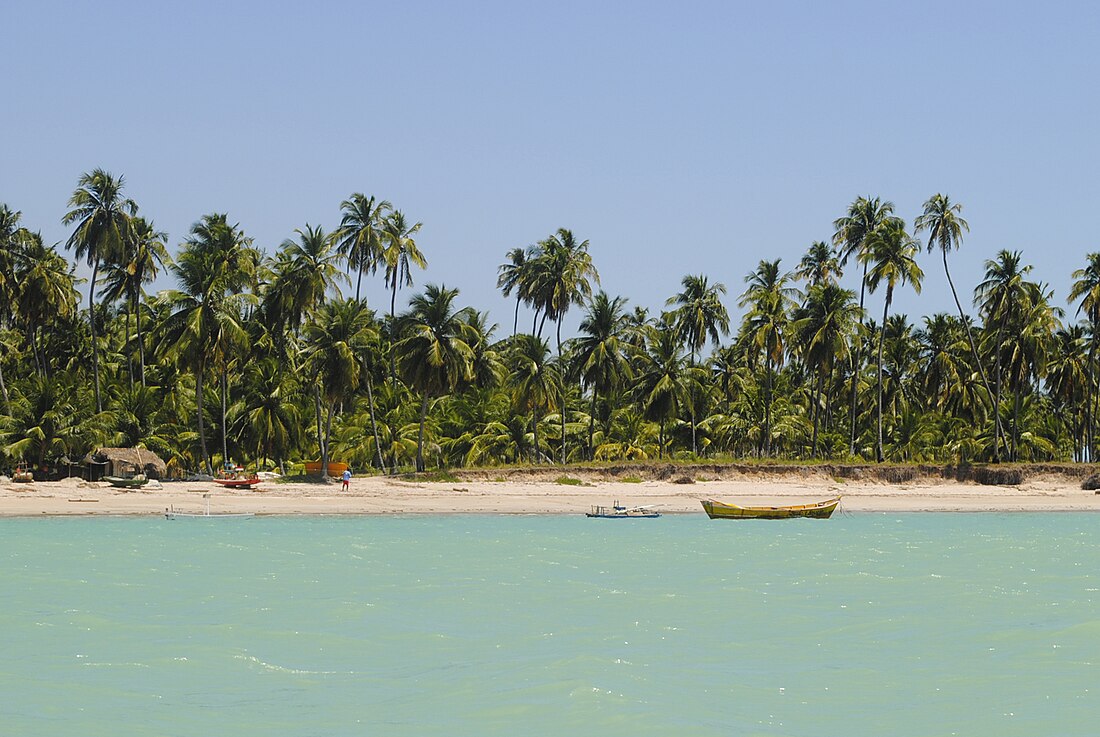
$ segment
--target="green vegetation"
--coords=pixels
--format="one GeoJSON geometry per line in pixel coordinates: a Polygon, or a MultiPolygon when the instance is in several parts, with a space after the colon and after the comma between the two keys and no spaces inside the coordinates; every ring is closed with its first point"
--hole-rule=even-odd
{"type": "Polygon", "coordinates": [[[516,298],[511,335],[501,338],[485,313],[463,305],[458,290],[430,283],[399,299],[429,261],[418,241],[420,226],[387,201],[356,193],[333,209],[335,231],[307,223],[266,253],[225,213],[203,214],[171,251],[170,240],[127,194],[124,178],[97,169],[80,177],[61,220],[73,229],[64,247],[91,269],[84,309],[74,264],[22,222],[20,213],[0,203],[0,467],[23,462],[42,467],[81,457],[96,446],[145,446],[179,469],[211,471],[226,459],[299,474],[302,460],[345,461],[362,471],[422,472],[414,478],[454,482],[450,468],[558,464],[584,467],[641,461],[681,464],[719,460],[968,464],[993,461],[1094,460],[1100,439],[1100,253],[1088,254],[1076,272],[1066,311],[1017,252],[1001,251],[987,261],[968,314],[947,264],[969,229],[959,204],[934,194],[909,229],[888,200],[859,197],[790,272],[776,259],[746,269],[738,319],[726,310],[726,285],[705,274],[686,275],[663,313],[653,315],[601,290],[590,244],[563,227],[531,246],[509,249],[495,276],[502,293],[516,298]],[[958,310],[914,319],[891,310],[899,288],[918,291],[927,278],[917,260],[922,249],[939,254],[958,310]],[[377,312],[360,299],[364,279],[381,278],[390,303],[377,312]],[[562,319],[574,307],[582,312],[578,336],[562,336],[562,319]],[[146,291],[159,275],[172,285],[154,295],[146,291]]]}
{"type": "Polygon", "coordinates": [[[559,476],[554,482],[560,485],[575,486],[582,486],[589,485],[580,479],[567,476],[559,476]]]}

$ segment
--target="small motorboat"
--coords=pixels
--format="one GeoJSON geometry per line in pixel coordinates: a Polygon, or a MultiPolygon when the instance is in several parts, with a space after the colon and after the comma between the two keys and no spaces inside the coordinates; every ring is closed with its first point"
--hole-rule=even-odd
{"type": "Polygon", "coordinates": [[[724,503],[713,500],[705,500],[701,502],[704,509],[711,519],[752,519],[829,518],[840,502],[842,497],[838,496],[833,498],[809,504],[786,506],[742,506],[724,503]]]}
{"type": "Polygon", "coordinates": [[[616,500],[611,507],[603,506],[593,506],[590,512],[586,512],[586,517],[593,518],[613,519],[634,518],[657,518],[661,516],[655,509],[655,505],[628,507],[623,506],[616,500]]]}
{"type": "Polygon", "coordinates": [[[205,506],[203,512],[199,513],[191,512],[183,512],[177,511],[172,507],[167,508],[165,512],[165,518],[169,520],[192,519],[241,519],[254,517],[254,513],[248,512],[211,512],[209,499],[211,494],[204,494],[205,506]]]}

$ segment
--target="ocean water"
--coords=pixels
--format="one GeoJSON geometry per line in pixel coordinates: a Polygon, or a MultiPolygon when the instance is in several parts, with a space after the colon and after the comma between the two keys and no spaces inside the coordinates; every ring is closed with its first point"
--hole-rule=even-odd
{"type": "Polygon", "coordinates": [[[647,520],[589,520],[582,517],[350,517],[191,521],[109,518],[0,519],[0,734],[29,736],[250,735],[869,735],[1097,735],[1100,723],[1100,517],[1086,514],[864,514],[823,521],[713,522],[698,514],[647,520]]]}

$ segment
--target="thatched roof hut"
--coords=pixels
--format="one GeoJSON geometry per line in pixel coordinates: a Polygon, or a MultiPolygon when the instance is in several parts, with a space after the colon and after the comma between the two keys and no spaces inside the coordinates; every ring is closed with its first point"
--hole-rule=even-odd
{"type": "Polygon", "coordinates": [[[85,464],[105,466],[104,475],[111,475],[115,476],[142,473],[151,478],[164,478],[167,474],[167,464],[154,453],[146,449],[134,448],[100,448],[87,455],[84,460],[85,464]]]}

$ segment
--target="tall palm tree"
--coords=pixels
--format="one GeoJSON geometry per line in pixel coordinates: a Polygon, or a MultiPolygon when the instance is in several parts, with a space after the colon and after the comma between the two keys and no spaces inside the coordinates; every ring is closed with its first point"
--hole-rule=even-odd
{"type": "Polygon", "coordinates": [[[65,319],[76,315],[78,296],[76,290],[77,279],[70,263],[52,247],[45,246],[39,233],[22,231],[15,240],[18,249],[15,254],[16,268],[14,274],[19,287],[14,297],[14,306],[20,320],[26,323],[29,340],[40,375],[49,375],[49,364],[45,351],[40,349],[40,335],[59,319],[65,319]]]}
{"type": "Polygon", "coordinates": [[[835,282],[842,274],[843,270],[839,258],[834,250],[826,243],[822,241],[814,241],[807,252],[802,258],[794,271],[795,279],[804,280],[811,287],[828,282],[835,282]]]}
{"type": "Polygon", "coordinates": [[[471,378],[474,354],[466,340],[468,324],[463,318],[462,310],[455,310],[454,303],[459,290],[428,284],[423,294],[416,295],[411,299],[409,311],[402,316],[398,324],[398,334],[402,336],[395,349],[398,371],[408,385],[421,393],[421,407],[416,459],[416,470],[421,473],[425,467],[423,457],[424,431],[430,399],[453,392],[458,386],[471,378]]]}
{"type": "Polygon", "coordinates": [[[425,270],[427,262],[414,238],[422,226],[422,222],[409,225],[404,214],[397,209],[386,218],[383,234],[383,244],[382,258],[385,271],[385,280],[391,291],[391,319],[395,319],[396,294],[400,285],[409,286],[413,284],[411,269],[412,265],[425,270]]]}
{"type": "Polygon", "coordinates": [[[796,312],[792,327],[801,348],[807,368],[812,369],[816,376],[814,391],[812,451],[816,456],[821,410],[821,399],[827,377],[831,375],[837,360],[848,360],[860,317],[860,310],[856,304],[854,291],[844,289],[834,282],[823,280],[810,287],[804,306],[796,312]]]}
{"type": "Polygon", "coordinates": [[[77,258],[85,258],[92,269],[88,308],[92,337],[94,383],[96,411],[102,412],[100,388],[98,343],[96,338],[94,314],[96,280],[101,262],[116,259],[123,251],[128,240],[132,238],[132,217],[137,211],[136,202],[121,195],[125,182],[123,175],[117,177],[99,168],[81,176],[68,204],[70,209],[61,220],[64,225],[77,224],[65,247],[74,251],[77,258]]]}
{"type": "Polygon", "coordinates": [[[297,239],[285,239],[280,246],[280,259],[277,264],[272,289],[278,296],[280,311],[284,319],[296,330],[302,321],[323,305],[328,295],[340,296],[339,283],[348,279],[337,267],[341,257],[335,247],[335,240],[321,228],[308,225],[303,229],[296,229],[297,239]]]}
{"type": "Polygon", "coordinates": [[[883,351],[889,312],[896,285],[909,283],[916,293],[920,293],[923,274],[915,259],[920,245],[906,232],[904,222],[898,218],[885,223],[874,232],[868,242],[868,250],[863,253],[861,260],[867,268],[867,287],[873,294],[881,283],[885,283],[886,291],[878,349],[877,386],[877,438],[876,455],[878,462],[884,461],[883,426],[883,351]]]}
{"type": "Polygon", "coordinates": [[[1028,296],[1026,276],[1033,268],[1029,265],[1021,266],[1022,254],[1018,251],[1012,252],[1002,249],[994,260],[986,260],[985,265],[986,270],[983,281],[975,288],[975,299],[982,315],[986,334],[993,342],[994,360],[994,388],[991,394],[994,414],[994,434],[993,457],[995,461],[1000,459],[1000,447],[1004,434],[1000,408],[1002,397],[1004,348],[1005,336],[1011,332],[1013,321],[1018,313],[1024,309],[1028,296]]]}
{"type": "Polygon", "coordinates": [[[355,193],[341,203],[342,216],[340,227],[334,232],[333,237],[337,241],[339,253],[347,259],[348,267],[357,271],[355,300],[360,300],[362,278],[364,271],[374,272],[383,261],[384,240],[384,230],[386,219],[393,209],[391,203],[385,200],[378,201],[374,196],[368,197],[361,193],[355,193]]]}
{"type": "MultiPolygon", "coordinates": [[[[938,248],[941,252],[946,276],[963,325],[965,329],[971,352],[987,395],[992,397],[989,381],[974,340],[969,320],[962,307],[948,267],[948,253],[961,247],[964,232],[969,232],[968,222],[961,217],[962,203],[953,203],[947,195],[936,193],[923,204],[923,213],[914,220],[914,233],[920,233],[926,229],[929,233],[927,251],[931,253],[938,248]]],[[[999,413],[994,411],[995,419],[994,462],[999,461],[999,440],[1001,433],[999,413]]]]}
{"type": "MultiPolygon", "coordinates": [[[[675,329],[690,350],[690,367],[695,368],[697,354],[705,345],[708,338],[717,347],[722,336],[728,335],[730,325],[728,312],[720,300],[726,292],[725,284],[719,283],[710,285],[705,275],[687,275],[682,280],[682,291],[667,300],[666,305],[675,305],[675,329]]],[[[692,439],[692,452],[697,454],[696,420],[692,401],[691,423],[692,439]]]]}
{"type": "Polygon", "coordinates": [[[549,347],[545,341],[533,335],[520,334],[515,337],[509,355],[512,385],[511,394],[515,408],[522,413],[529,414],[533,433],[532,450],[534,463],[539,463],[541,458],[541,448],[539,440],[539,423],[541,417],[552,409],[562,396],[563,379],[559,363],[551,359],[549,347]]]}
{"type": "Polygon", "coordinates": [[[683,346],[670,320],[666,320],[658,326],[646,326],[642,328],[645,339],[645,348],[637,354],[635,376],[634,391],[646,420],[659,423],[658,458],[662,458],[668,444],[665,431],[668,422],[675,419],[689,402],[689,383],[691,376],[682,351],[683,346]]]}
{"type": "MultiPolygon", "coordinates": [[[[124,245],[124,249],[119,258],[106,265],[107,270],[100,296],[108,302],[125,301],[128,316],[134,315],[138,350],[140,384],[145,386],[145,358],[140,303],[145,294],[144,287],[156,279],[162,267],[170,265],[172,261],[167,249],[167,233],[156,230],[154,223],[136,215],[132,220],[131,237],[124,245]]],[[[129,320],[127,320],[126,331],[129,344],[129,320]]],[[[134,381],[131,373],[131,386],[134,381]]]]}
{"type": "Polygon", "coordinates": [[[1095,460],[1097,443],[1096,420],[1100,412],[1096,405],[1100,396],[1097,383],[1100,378],[1100,368],[1097,364],[1097,360],[1100,355],[1100,252],[1086,254],[1086,266],[1073,272],[1073,282],[1068,299],[1070,303],[1080,300],[1076,314],[1084,312],[1091,328],[1089,357],[1091,366],[1087,400],[1088,452],[1090,461],[1095,460]]]}
{"type": "Polygon", "coordinates": [[[247,340],[244,318],[246,308],[255,303],[255,295],[244,291],[255,279],[258,255],[237,225],[229,225],[225,214],[210,214],[194,224],[177,260],[170,268],[181,288],[160,293],[158,302],[167,315],[159,327],[160,343],[165,356],[192,370],[196,383],[197,422],[200,442],[201,459],[210,474],[213,470],[206,444],[203,403],[205,375],[211,366],[219,368],[222,392],[222,421],[223,461],[227,460],[226,405],[228,367],[247,340]]]}
{"type": "MultiPolygon", "coordinates": [[[[871,236],[886,223],[896,220],[894,203],[875,197],[859,197],[851,203],[845,216],[834,221],[833,245],[837,248],[841,267],[845,266],[851,257],[865,265],[861,279],[859,307],[864,316],[868,266],[864,259],[868,252],[871,236]]],[[[855,455],[857,409],[856,405],[858,382],[864,364],[859,344],[852,354],[851,388],[850,393],[850,431],[849,454],[855,455]]],[[[859,329],[863,331],[862,318],[859,329]]]]}
{"type": "Polygon", "coordinates": [[[745,349],[750,367],[754,367],[759,359],[763,356],[765,377],[764,407],[765,417],[761,449],[765,456],[771,453],[773,371],[783,365],[790,313],[794,306],[794,296],[796,290],[788,286],[792,275],[780,271],[781,260],[772,261],[762,260],[755,271],[749,273],[745,278],[747,287],[740,299],[739,306],[749,308],[744,317],[738,341],[745,349]]]}
{"type": "Polygon", "coordinates": [[[583,384],[592,391],[588,436],[588,459],[592,459],[594,455],[593,439],[598,397],[606,396],[631,376],[631,366],[625,354],[625,345],[622,339],[627,327],[624,311],[626,300],[620,297],[611,298],[602,290],[594,295],[580,324],[580,335],[573,343],[572,356],[583,384]]]}
{"type": "Polygon", "coordinates": [[[326,302],[306,325],[303,366],[312,380],[322,476],[327,476],[330,457],[333,418],[338,405],[351,400],[359,387],[363,368],[361,362],[372,338],[369,312],[360,301],[351,299],[326,302]]]}
{"type": "Polygon", "coordinates": [[[550,319],[557,323],[557,353],[561,357],[561,321],[571,305],[581,305],[592,293],[592,281],[599,285],[599,275],[588,252],[589,240],[579,241],[570,229],[559,228],[556,232],[538,244],[528,258],[532,259],[529,293],[537,308],[541,309],[544,321],[550,319]]]}
{"type": "Polygon", "coordinates": [[[529,278],[530,267],[527,258],[528,250],[518,247],[509,250],[506,256],[509,260],[498,267],[498,276],[497,287],[502,290],[503,296],[508,297],[515,291],[516,295],[516,302],[514,319],[513,336],[518,332],[518,313],[520,305],[526,296],[526,289],[529,278]]]}

